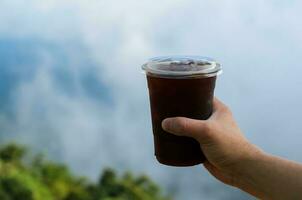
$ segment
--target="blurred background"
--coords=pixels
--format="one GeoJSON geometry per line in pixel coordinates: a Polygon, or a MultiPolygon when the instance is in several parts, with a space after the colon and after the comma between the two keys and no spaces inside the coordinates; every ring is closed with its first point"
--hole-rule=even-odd
{"type": "Polygon", "coordinates": [[[143,1],[133,0],[118,1],[114,0],[59,0],[0,0],[0,140],[3,145],[13,141],[27,145],[35,152],[42,152],[53,160],[68,165],[74,174],[96,180],[100,171],[106,167],[111,167],[120,172],[130,170],[137,174],[146,174],[176,199],[210,199],[254,199],[238,190],[219,183],[200,166],[188,168],[176,168],[166,167],[157,163],[153,154],[153,145],[148,94],[145,77],[141,72],[141,65],[150,57],[165,55],[202,55],[216,58],[222,65],[224,70],[217,83],[216,95],[231,107],[240,126],[250,140],[268,152],[280,156],[302,162],[301,146],[302,136],[299,128],[302,110],[302,81],[301,77],[302,29],[301,12],[302,2],[297,0],[286,1],[274,0],[261,1],[221,0],[147,0],[143,1]]]}

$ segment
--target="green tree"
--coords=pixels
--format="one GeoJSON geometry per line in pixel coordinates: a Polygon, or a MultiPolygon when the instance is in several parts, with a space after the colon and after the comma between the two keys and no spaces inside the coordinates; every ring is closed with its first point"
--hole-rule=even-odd
{"type": "Polygon", "coordinates": [[[8,144],[0,147],[0,200],[166,200],[171,199],[162,193],[161,188],[146,176],[134,176],[131,172],[127,172],[120,176],[112,169],[108,168],[103,171],[97,183],[91,182],[85,178],[76,176],[71,173],[67,166],[50,161],[39,155],[30,158],[27,153],[27,149],[23,146],[15,144],[8,144]]]}
{"type": "Polygon", "coordinates": [[[23,146],[17,145],[13,143],[11,144],[5,145],[4,147],[0,148],[0,160],[4,161],[5,162],[20,162],[22,158],[23,158],[26,153],[26,148],[23,146]]]}

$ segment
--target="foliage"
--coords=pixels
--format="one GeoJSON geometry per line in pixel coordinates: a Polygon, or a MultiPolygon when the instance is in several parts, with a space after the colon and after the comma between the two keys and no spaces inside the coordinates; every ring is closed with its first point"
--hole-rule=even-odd
{"type": "Polygon", "coordinates": [[[60,164],[46,160],[40,154],[31,159],[27,156],[26,148],[22,146],[14,144],[9,144],[4,146],[0,147],[0,199],[3,200],[167,200],[171,198],[163,195],[160,188],[146,176],[141,176],[135,177],[131,172],[125,172],[122,176],[118,176],[114,170],[110,168],[105,169],[101,175],[98,182],[94,183],[82,177],[77,177],[73,175],[65,165],[60,164]]]}

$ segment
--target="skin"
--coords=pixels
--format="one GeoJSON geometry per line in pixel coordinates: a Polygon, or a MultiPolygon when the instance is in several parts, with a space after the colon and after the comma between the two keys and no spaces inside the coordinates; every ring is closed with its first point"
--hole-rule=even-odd
{"type": "Polygon", "coordinates": [[[200,144],[201,149],[204,153],[207,159],[204,166],[213,176],[224,183],[238,188],[258,198],[264,199],[281,200],[294,200],[302,199],[302,165],[298,163],[267,154],[247,140],[236,123],[229,108],[216,98],[214,101],[214,111],[212,116],[207,120],[196,120],[182,117],[168,118],[162,122],[162,126],[166,131],[179,136],[187,136],[196,139],[200,144]]]}

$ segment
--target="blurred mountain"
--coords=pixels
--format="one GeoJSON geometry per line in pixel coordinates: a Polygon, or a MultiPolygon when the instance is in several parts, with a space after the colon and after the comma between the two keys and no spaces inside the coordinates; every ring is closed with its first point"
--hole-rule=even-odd
{"type": "Polygon", "coordinates": [[[31,82],[39,68],[48,68],[52,78],[58,89],[66,95],[75,96],[83,94],[102,103],[112,104],[113,100],[107,85],[101,79],[102,75],[97,73],[99,66],[90,59],[84,47],[80,45],[70,44],[53,44],[46,41],[31,39],[16,39],[2,38],[0,41],[0,97],[0,112],[13,115],[12,110],[13,110],[14,92],[22,83],[31,82]],[[74,67],[80,69],[76,77],[72,71],[74,67]],[[71,57],[70,54],[75,55],[79,54],[81,56],[71,57]]]}

